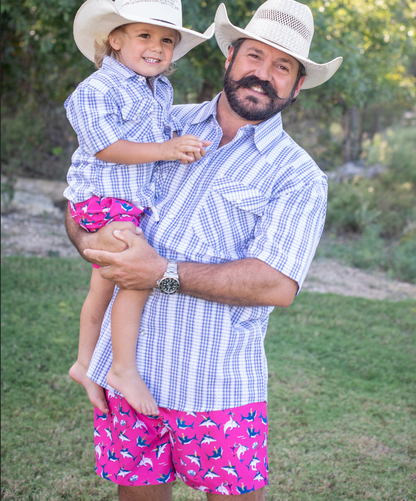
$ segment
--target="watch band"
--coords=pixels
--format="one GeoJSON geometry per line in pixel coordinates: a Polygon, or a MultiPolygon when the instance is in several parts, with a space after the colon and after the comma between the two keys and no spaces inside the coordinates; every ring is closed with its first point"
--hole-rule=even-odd
{"type": "Polygon", "coordinates": [[[168,262],[167,270],[166,271],[163,278],[168,277],[174,278],[178,279],[178,265],[176,260],[170,259],[168,262]]]}
{"type": "Polygon", "coordinates": [[[167,270],[161,279],[156,282],[160,291],[165,294],[173,294],[178,292],[180,285],[178,273],[178,265],[176,260],[170,259],[168,262],[167,270]]]}

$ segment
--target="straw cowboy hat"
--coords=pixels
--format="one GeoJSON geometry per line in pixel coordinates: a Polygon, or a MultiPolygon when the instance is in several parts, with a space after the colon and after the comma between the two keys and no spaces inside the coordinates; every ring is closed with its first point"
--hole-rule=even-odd
{"type": "Polygon", "coordinates": [[[244,30],[234,26],[229,21],[225,5],[221,4],[217,10],[215,20],[215,33],[218,44],[223,54],[227,57],[231,43],[240,38],[247,38],[256,40],[287,53],[302,63],[306,70],[306,77],[301,89],[309,89],[320,85],[332,77],[341,65],[343,58],[339,57],[325,64],[319,64],[312,61],[308,58],[309,51],[314,31],[314,24],[311,10],[305,5],[293,0],[269,0],[260,6],[249,23],[244,30]]]}
{"type": "Polygon", "coordinates": [[[196,46],[212,37],[215,29],[213,23],[203,34],[182,27],[182,6],[180,0],[88,0],[79,8],[74,21],[74,39],[80,51],[93,62],[95,51],[94,44],[95,40],[100,42],[107,37],[112,30],[124,24],[139,22],[165,27],[176,30],[181,33],[181,40],[174,50],[172,61],[176,61],[196,46]]]}

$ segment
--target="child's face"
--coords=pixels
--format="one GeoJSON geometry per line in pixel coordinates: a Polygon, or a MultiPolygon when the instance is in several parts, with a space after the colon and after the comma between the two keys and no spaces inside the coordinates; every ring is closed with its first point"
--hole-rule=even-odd
{"type": "Polygon", "coordinates": [[[139,23],[133,23],[126,26],[123,35],[119,34],[110,34],[109,40],[112,47],[120,52],[123,64],[135,72],[143,76],[148,77],[156,76],[166,70],[169,66],[172,60],[176,37],[176,31],[169,28],[149,24],[139,23]]]}

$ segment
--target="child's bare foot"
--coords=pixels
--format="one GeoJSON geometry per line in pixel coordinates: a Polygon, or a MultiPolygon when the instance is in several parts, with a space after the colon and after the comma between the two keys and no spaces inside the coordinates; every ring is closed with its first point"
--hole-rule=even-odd
{"type": "Polygon", "coordinates": [[[159,415],[159,410],[157,404],[142,378],[137,370],[125,371],[116,371],[112,366],[107,376],[107,381],[109,385],[120,392],[137,412],[147,415],[159,415]]]}
{"type": "Polygon", "coordinates": [[[78,360],[70,369],[69,372],[70,377],[76,382],[82,385],[86,390],[91,403],[96,407],[103,413],[108,413],[109,411],[107,403],[105,398],[104,389],[86,376],[87,370],[81,364],[78,360]]]}

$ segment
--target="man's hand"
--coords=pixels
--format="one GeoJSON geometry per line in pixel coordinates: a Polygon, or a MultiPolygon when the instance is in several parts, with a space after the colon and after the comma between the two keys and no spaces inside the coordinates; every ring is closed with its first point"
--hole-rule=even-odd
{"type": "Polygon", "coordinates": [[[79,226],[71,217],[69,210],[67,210],[65,223],[67,232],[69,238],[83,258],[87,259],[83,253],[86,248],[101,250],[104,249],[110,252],[121,252],[127,248],[127,245],[121,240],[116,238],[112,233],[116,230],[122,230],[139,231],[132,222],[113,222],[102,228],[98,232],[90,233],[79,226]]]}
{"type": "MultiPolygon", "coordinates": [[[[298,288],[296,282],[258,259],[248,258],[220,264],[210,264],[187,262],[178,263],[181,286],[179,292],[203,299],[238,306],[276,306],[285,307],[291,304],[298,288]]],[[[100,272],[103,278],[110,280],[122,288],[136,290],[147,290],[157,286],[157,281],[162,278],[167,268],[168,260],[160,255],[148,244],[140,229],[135,227],[132,223],[112,223],[93,234],[88,233],[77,225],[69,215],[67,219],[67,227],[68,235],[83,257],[102,266],[100,272]],[[130,228],[119,230],[120,226],[130,228]]]]}
{"type": "Polygon", "coordinates": [[[119,242],[123,243],[124,249],[120,252],[109,252],[105,250],[99,250],[87,249],[83,252],[87,259],[102,266],[100,270],[102,278],[110,280],[123,289],[145,290],[153,288],[157,286],[157,282],[164,274],[167,268],[168,260],[159,255],[149,244],[142,233],[141,229],[136,228],[134,232],[129,230],[117,230],[113,231],[113,235],[119,242]]]}

